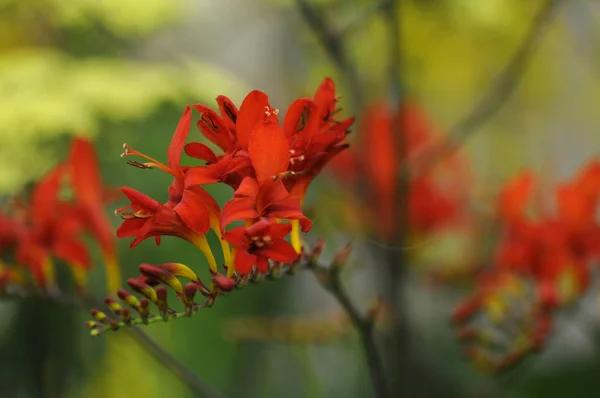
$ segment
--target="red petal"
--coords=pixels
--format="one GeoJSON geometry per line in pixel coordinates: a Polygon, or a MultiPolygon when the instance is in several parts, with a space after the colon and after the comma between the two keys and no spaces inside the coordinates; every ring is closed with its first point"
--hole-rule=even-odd
{"type": "Polygon", "coordinates": [[[223,235],[223,239],[230,243],[233,247],[240,248],[246,248],[247,245],[245,237],[246,233],[246,230],[244,226],[239,226],[228,231],[223,235]]]}
{"type": "Polygon", "coordinates": [[[248,152],[255,170],[258,182],[261,182],[272,178],[286,171],[288,168],[290,153],[290,149],[288,141],[279,125],[275,123],[260,123],[255,126],[249,142],[248,152]]]}
{"type": "Polygon", "coordinates": [[[499,202],[499,211],[500,215],[509,221],[519,220],[523,216],[525,208],[531,196],[534,184],[533,175],[529,172],[525,172],[508,182],[501,192],[499,202]]]}
{"type": "Polygon", "coordinates": [[[156,212],[160,208],[161,204],[157,201],[146,195],[132,188],[128,187],[121,187],[120,189],[128,198],[134,206],[138,206],[142,209],[152,212],[156,212]]]}
{"type": "Polygon", "coordinates": [[[41,224],[41,225],[52,222],[60,188],[62,178],[65,170],[63,165],[58,165],[47,174],[37,185],[34,190],[32,197],[32,213],[36,224],[41,224]]]}
{"type": "Polygon", "coordinates": [[[251,237],[262,237],[270,234],[272,224],[276,224],[276,222],[272,220],[264,218],[261,218],[251,225],[246,228],[245,232],[246,236],[251,237]]]}
{"type": "Polygon", "coordinates": [[[300,131],[304,130],[308,121],[308,117],[312,109],[314,109],[316,105],[312,99],[302,98],[294,101],[289,107],[284,119],[283,126],[283,130],[285,133],[286,137],[291,137],[295,135],[300,131]]]}
{"type": "Polygon", "coordinates": [[[217,157],[211,149],[207,146],[203,144],[196,142],[186,144],[184,149],[186,154],[191,157],[202,160],[206,161],[208,163],[214,163],[218,161],[217,157]]]}
{"type": "Polygon", "coordinates": [[[92,142],[88,140],[78,137],[73,139],[71,143],[69,160],[71,175],[71,180],[75,194],[80,202],[88,206],[94,207],[102,203],[103,189],[100,177],[100,171],[98,165],[98,159],[92,142]]]}
{"type": "Polygon", "coordinates": [[[225,228],[234,221],[252,219],[259,217],[259,214],[256,210],[254,200],[247,198],[234,198],[227,202],[222,209],[220,218],[221,228],[225,228]]]}
{"type": "Polygon", "coordinates": [[[269,268],[269,262],[267,258],[259,256],[257,256],[256,266],[258,271],[263,274],[267,273],[269,268]]]}
{"type": "Polygon", "coordinates": [[[289,263],[297,259],[298,254],[290,243],[282,239],[278,240],[274,240],[271,245],[265,247],[257,250],[255,252],[258,256],[270,258],[270,259],[284,263],[289,263]]]}
{"type": "Polygon", "coordinates": [[[81,242],[70,239],[61,239],[56,241],[55,241],[52,247],[53,254],[58,258],[70,265],[78,265],[88,269],[91,265],[89,254],[85,245],[81,242]]]}
{"type": "Polygon", "coordinates": [[[245,275],[249,273],[253,266],[256,262],[257,258],[253,255],[244,250],[240,250],[236,252],[234,260],[235,268],[240,274],[245,275]]]}
{"type": "Polygon", "coordinates": [[[280,223],[272,222],[270,228],[269,234],[272,238],[274,240],[282,239],[288,235],[291,231],[292,227],[292,225],[287,223],[280,223]]]}
{"type": "Polygon", "coordinates": [[[221,95],[216,98],[222,118],[232,127],[235,127],[236,121],[237,121],[238,109],[229,98],[223,95],[221,95]]]}
{"type": "Polygon", "coordinates": [[[266,116],[265,111],[270,108],[268,97],[265,93],[257,90],[254,90],[247,95],[243,101],[237,116],[236,128],[238,143],[242,149],[247,149],[249,144],[250,138],[255,126],[259,122],[269,120],[277,121],[276,115],[271,112],[271,116],[266,116]]]}
{"type": "Polygon", "coordinates": [[[234,197],[239,198],[256,198],[259,193],[259,186],[258,182],[254,179],[250,177],[245,177],[242,181],[240,185],[234,194],[234,197]]]}
{"type": "Polygon", "coordinates": [[[118,238],[124,238],[134,236],[139,234],[140,230],[148,219],[144,218],[145,219],[139,218],[124,220],[120,227],[117,229],[116,234],[118,238]]]}
{"type": "Polygon", "coordinates": [[[185,174],[184,180],[184,184],[185,188],[187,188],[196,185],[205,185],[217,183],[221,180],[221,174],[216,173],[216,169],[209,166],[203,166],[199,167],[193,167],[188,170],[185,174]]]}
{"type": "Polygon", "coordinates": [[[325,110],[329,109],[333,112],[335,105],[335,85],[334,81],[330,78],[326,76],[318,88],[315,94],[314,99],[315,103],[320,107],[325,109],[325,110]]]}
{"type": "MultiPolygon", "coordinates": [[[[290,197],[290,196],[283,183],[281,179],[276,180],[278,181],[270,182],[266,182],[261,185],[257,198],[257,208],[260,213],[264,213],[265,209],[273,204],[286,199],[290,197]]],[[[300,198],[294,199],[297,203],[297,207],[300,208],[300,198]]]]}
{"type": "Polygon", "coordinates": [[[235,139],[229,129],[221,118],[216,112],[204,105],[196,104],[192,105],[200,112],[201,117],[197,124],[198,127],[204,136],[212,142],[220,147],[223,151],[228,152],[232,151],[235,147],[235,139]]]}
{"type": "Polygon", "coordinates": [[[210,228],[210,218],[208,210],[202,198],[194,193],[190,190],[185,190],[179,204],[173,209],[190,229],[196,233],[201,235],[206,233],[210,228]]]}
{"type": "Polygon", "coordinates": [[[168,149],[168,163],[170,168],[176,173],[180,172],[180,162],[182,153],[190,128],[192,116],[192,109],[187,105],[179,121],[168,149]]]}
{"type": "Polygon", "coordinates": [[[71,180],[74,192],[78,202],[83,206],[93,234],[100,244],[105,253],[114,253],[116,249],[114,240],[113,227],[105,216],[103,203],[105,191],[101,181],[97,155],[92,142],[81,138],[75,138],[71,144],[70,161],[69,159],[70,167],[71,180]]]}

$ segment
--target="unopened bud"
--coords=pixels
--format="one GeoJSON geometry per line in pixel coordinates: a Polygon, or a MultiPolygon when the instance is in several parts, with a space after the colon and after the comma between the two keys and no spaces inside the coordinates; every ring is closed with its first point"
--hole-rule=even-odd
{"type": "Polygon", "coordinates": [[[98,322],[94,321],[86,321],[85,324],[86,327],[89,328],[93,328],[99,325],[98,322]]]}
{"type": "Polygon", "coordinates": [[[332,267],[336,269],[342,269],[346,264],[350,255],[352,249],[351,244],[350,242],[343,247],[336,253],[332,262],[332,267]]]}
{"type": "Polygon", "coordinates": [[[108,319],[107,315],[103,312],[99,311],[95,309],[92,309],[90,312],[91,316],[96,320],[100,322],[105,323],[108,319]]]}
{"type": "Polygon", "coordinates": [[[128,308],[124,308],[120,311],[120,315],[121,319],[125,324],[129,324],[131,321],[131,312],[128,308]]]}
{"type": "Polygon", "coordinates": [[[320,258],[324,248],[325,242],[324,238],[319,238],[315,245],[313,247],[311,251],[308,255],[309,262],[313,264],[316,264],[320,258]]]}
{"type": "Polygon", "coordinates": [[[229,292],[235,288],[235,280],[226,276],[222,274],[213,274],[212,279],[214,283],[218,288],[221,291],[225,292],[229,292]]]}
{"type": "Polygon", "coordinates": [[[119,298],[121,300],[131,307],[137,310],[139,307],[140,303],[138,299],[133,295],[122,288],[117,291],[117,295],[119,298]]]}
{"type": "Polygon", "coordinates": [[[167,299],[167,290],[164,286],[160,286],[156,288],[157,300],[156,304],[163,317],[166,317],[168,313],[168,308],[169,310],[167,299]]]}
{"type": "Polygon", "coordinates": [[[150,277],[160,281],[168,285],[173,289],[179,294],[183,294],[183,287],[180,281],[172,274],[168,271],[159,267],[147,264],[143,264],[139,266],[140,272],[150,277]]]}
{"type": "Polygon", "coordinates": [[[141,318],[145,321],[146,321],[150,314],[150,304],[148,300],[149,299],[143,298],[141,299],[140,300],[140,304],[138,312],[141,318]]]}
{"type": "Polygon", "coordinates": [[[147,284],[136,279],[130,278],[127,282],[130,287],[134,290],[148,298],[151,302],[156,303],[157,299],[156,292],[152,287],[147,284]]]}
{"type": "Polygon", "coordinates": [[[177,277],[181,277],[186,278],[192,281],[200,284],[202,283],[199,278],[198,275],[185,265],[180,263],[165,263],[156,266],[168,272],[177,277]]]}
{"type": "Polygon", "coordinates": [[[104,301],[105,301],[105,303],[111,311],[118,315],[122,309],[121,305],[116,301],[113,299],[109,297],[106,297],[104,301]]]}

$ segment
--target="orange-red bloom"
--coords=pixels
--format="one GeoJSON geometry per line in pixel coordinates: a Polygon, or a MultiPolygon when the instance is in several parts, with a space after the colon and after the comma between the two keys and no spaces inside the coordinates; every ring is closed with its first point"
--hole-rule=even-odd
{"type": "Polygon", "coordinates": [[[336,158],[330,168],[341,181],[355,190],[366,207],[367,214],[364,218],[371,221],[376,234],[383,238],[390,238],[398,226],[400,199],[398,195],[399,180],[402,167],[407,166],[409,179],[408,185],[407,212],[409,216],[410,231],[414,233],[427,233],[453,222],[460,221],[467,188],[467,169],[461,158],[457,156],[443,162],[441,167],[433,168],[429,167],[425,168],[419,163],[424,153],[440,143],[439,139],[423,112],[417,105],[404,101],[396,112],[390,111],[385,103],[375,103],[366,109],[362,118],[357,144],[354,150],[347,151],[336,158]],[[399,140],[403,141],[404,158],[400,152],[399,140]]]}
{"type": "Polygon", "coordinates": [[[225,233],[224,237],[232,246],[236,250],[235,259],[235,264],[236,270],[243,275],[247,275],[255,264],[259,272],[266,273],[269,267],[269,260],[285,263],[289,263],[293,261],[298,257],[298,253],[294,249],[285,239],[291,230],[291,224],[282,224],[266,219],[261,219],[248,227],[237,227],[225,233]]]}

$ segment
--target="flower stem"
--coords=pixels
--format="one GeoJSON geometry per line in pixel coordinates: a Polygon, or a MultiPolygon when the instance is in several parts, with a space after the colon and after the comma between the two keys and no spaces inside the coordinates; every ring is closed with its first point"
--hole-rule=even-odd
{"type": "Polygon", "coordinates": [[[308,266],[316,272],[324,272],[328,274],[329,278],[323,279],[317,278],[322,285],[333,295],[348,315],[352,323],[358,332],[361,344],[365,354],[371,382],[375,398],[389,398],[388,386],[386,380],[382,361],[376,345],[374,333],[374,325],[372,320],[360,314],[358,310],[352,303],[346,291],[341,282],[339,269],[335,268],[327,268],[323,266],[313,264],[308,266]]]}

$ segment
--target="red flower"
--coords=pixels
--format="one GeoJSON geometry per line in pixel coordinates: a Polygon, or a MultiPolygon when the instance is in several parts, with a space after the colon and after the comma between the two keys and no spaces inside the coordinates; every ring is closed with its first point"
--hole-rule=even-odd
{"type": "Polygon", "coordinates": [[[63,260],[76,270],[87,270],[91,265],[89,254],[81,239],[81,234],[86,226],[86,218],[80,207],[70,203],[61,202],[58,197],[62,179],[65,175],[65,165],[59,165],[45,176],[37,185],[32,195],[31,206],[28,213],[28,225],[26,230],[20,238],[16,249],[15,256],[17,262],[28,267],[38,285],[43,286],[53,282],[52,257],[63,260]]]}
{"type": "Polygon", "coordinates": [[[105,199],[107,195],[101,180],[97,156],[92,142],[81,138],[74,138],[71,144],[70,153],[68,164],[71,183],[76,198],[92,234],[101,246],[107,272],[108,291],[116,291],[120,283],[120,273],[117,261],[117,255],[115,238],[112,226],[106,216],[104,208],[105,199]]]}
{"type": "Polygon", "coordinates": [[[411,232],[426,233],[451,223],[461,221],[462,205],[465,201],[467,183],[465,165],[457,158],[448,159],[440,168],[423,168],[418,162],[421,155],[438,144],[438,139],[422,111],[414,104],[403,102],[397,112],[390,111],[385,103],[375,103],[366,109],[363,116],[357,144],[354,150],[348,151],[337,157],[331,165],[332,170],[343,182],[361,193],[361,200],[366,203],[367,219],[373,222],[376,234],[386,239],[392,237],[399,221],[397,193],[401,167],[408,166],[410,177],[407,202],[411,232]],[[405,156],[403,160],[398,147],[396,134],[402,134],[405,156]]]}
{"type": "Polygon", "coordinates": [[[313,99],[300,98],[290,105],[283,123],[283,129],[290,142],[290,171],[294,173],[286,181],[286,186],[293,195],[303,199],[310,183],[321,171],[330,160],[343,151],[348,148],[348,144],[343,143],[355,119],[352,117],[336,122],[333,117],[340,111],[335,107],[339,99],[335,94],[335,83],[330,79],[326,77],[318,88],[313,99]]]}
{"type": "MultiPolygon", "coordinates": [[[[218,204],[205,190],[198,185],[186,183],[186,175],[191,168],[180,164],[181,156],[189,131],[192,115],[190,106],[185,109],[176,129],[168,149],[168,165],[163,164],[125,145],[125,155],[135,155],[151,160],[147,163],[130,162],[136,166],[143,168],[158,168],[171,174],[174,178],[173,182],[169,188],[169,199],[165,206],[156,207],[154,200],[147,197],[141,201],[148,206],[143,207],[144,212],[151,214],[159,214],[160,223],[156,225],[154,221],[148,225],[156,226],[154,230],[146,230],[146,237],[153,236],[168,235],[167,230],[171,230],[165,226],[170,224],[178,231],[183,231],[171,213],[172,211],[178,216],[177,220],[183,221],[187,227],[196,234],[201,235],[207,232],[211,227],[211,218],[217,219],[219,212],[218,204]]],[[[130,231],[133,225],[141,226],[144,222],[135,220],[136,224],[130,223],[125,229],[130,231]]],[[[127,213],[128,217],[135,216],[137,210],[132,213],[127,213]]],[[[139,206],[141,202],[135,202],[131,201],[133,206],[139,206]]],[[[141,194],[136,191],[135,196],[139,199],[141,194]]],[[[134,190],[124,188],[130,193],[134,190]]],[[[126,193],[131,200],[133,198],[126,193]]]]}
{"type": "Polygon", "coordinates": [[[284,240],[291,230],[291,224],[282,224],[266,219],[261,219],[248,227],[240,226],[226,232],[224,237],[232,246],[236,250],[234,260],[235,268],[240,274],[245,275],[249,273],[253,265],[256,265],[259,272],[266,273],[269,267],[269,259],[279,262],[285,263],[289,263],[293,261],[298,257],[298,253],[294,249],[291,244],[284,240]]]}
{"type": "Polygon", "coordinates": [[[256,179],[246,177],[234,194],[234,198],[225,204],[221,213],[221,227],[224,228],[235,220],[251,220],[261,217],[300,220],[303,231],[309,231],[311,223],[302,213],[300,198],[290,196],[283,183],[277,176],[283,174],[287,169],[289,161],[289,146],[281,128],[275,123],[266,122],[257,124],[249,142],[249,153],[255,173],[256,179]]]}
{"type": "Polygon", "coordinates": [[[123,220],[122,224],[117,231],[118,238],[135,237],[135,239],[131,242],[130,247],[135,247],[144,240],[150,237],[155,237],[157,245],[160,243],[160,236],[176,236],[193,243],[197,235],[181,218],[173,209],[131,188],[123,187],[121,189],[131,202],[131,205],[116,210],[116,214],[120,214],[123,220]]]}

